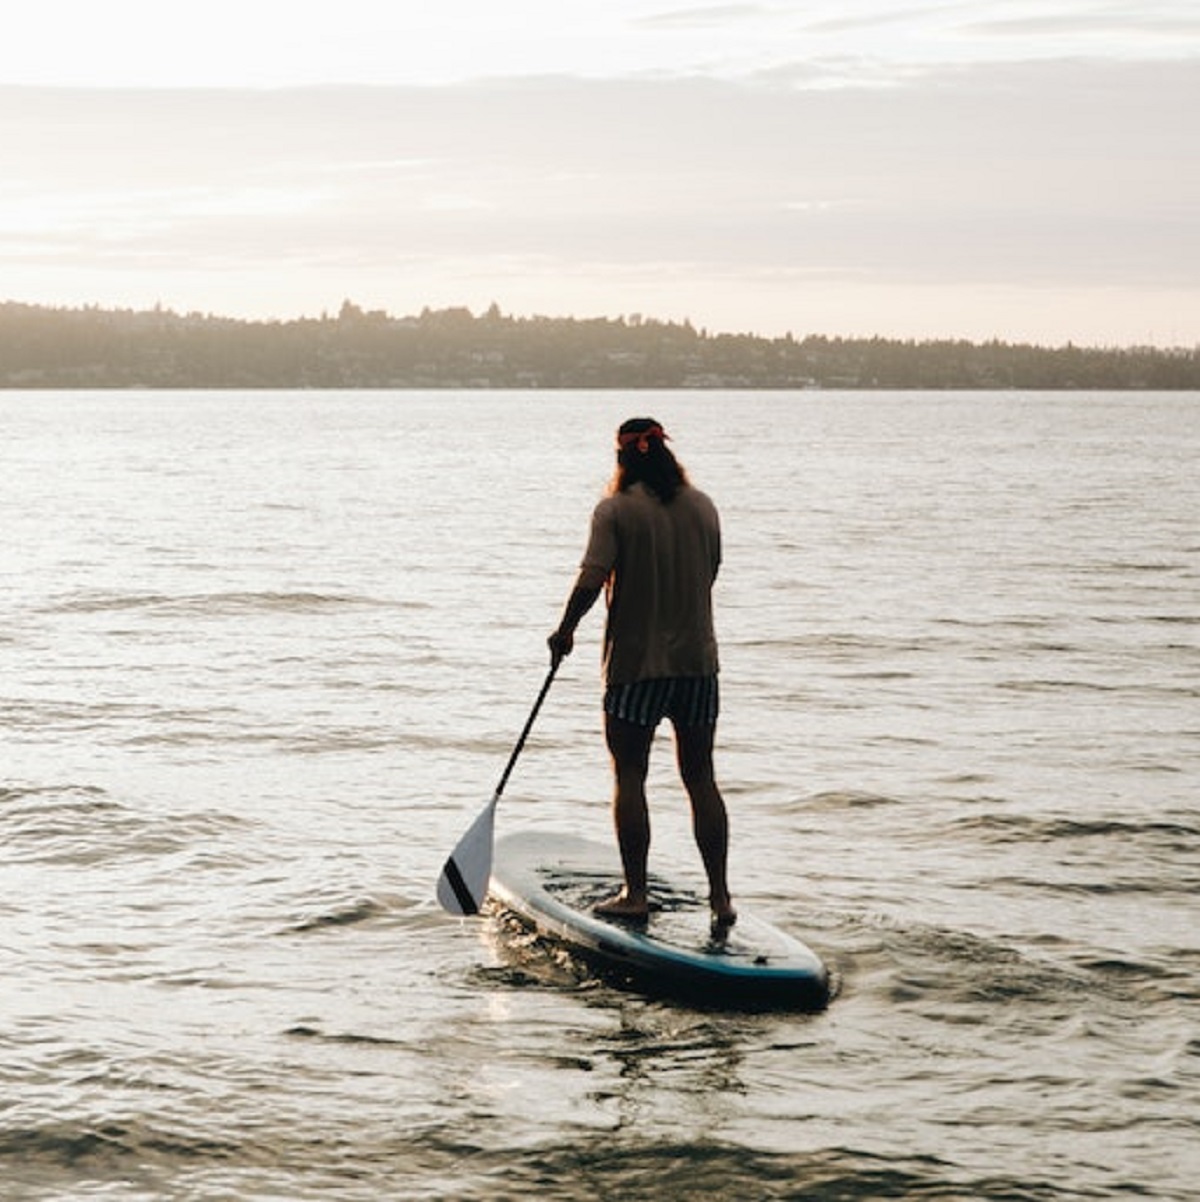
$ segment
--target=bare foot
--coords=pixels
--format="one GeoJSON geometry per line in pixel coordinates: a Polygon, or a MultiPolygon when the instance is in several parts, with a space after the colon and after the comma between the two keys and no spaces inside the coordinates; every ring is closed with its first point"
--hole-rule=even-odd
{"type": "Polygon", "coordinates": [[[720,904],[710,900],[713,929],[726,930],[734,925],[737,920],[737,914],[730,899],[728,897],[720,904]]]}
{"type": "Polygon", "coordinates": [[[644,898],[636,898],[629,895],[625,890],[621,890],[617,895],[593,905],[593,912],[600,917],[619,919],[632,922],[644,922],[648,920],[649,912],[648,900],[644,898]]]}

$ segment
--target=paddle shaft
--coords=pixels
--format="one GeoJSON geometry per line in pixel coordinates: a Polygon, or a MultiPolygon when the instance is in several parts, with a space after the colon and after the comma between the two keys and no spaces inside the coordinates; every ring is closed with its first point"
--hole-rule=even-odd
{"type": "Polygon", "coordinates": [[[554,678],[558,664],[552,663],[523,729],[511,754],[494,794],[494,800],[500,797],[512,772],[554,678]]]}

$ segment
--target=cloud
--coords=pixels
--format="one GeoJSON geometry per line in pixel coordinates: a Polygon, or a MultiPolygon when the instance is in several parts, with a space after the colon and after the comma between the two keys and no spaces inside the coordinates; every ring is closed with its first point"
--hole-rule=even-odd
{"type": "MultiPolygon", "coordinates": [[[[1200,13],[1182,11],[1177,5],[1169,5],[1169,11],[1155,11],[1153,6],[1135,7],[1122,4],[1118,7],[1107,5],[1092,6],[1083,10],[1044,11],[1025,15],[964,22],[960,29],[966,33],[1026,40],[1052,36],[1067,36],[1091,41],[1115,38],[1171,39],[1180,53],[1195,53],[1200,36],[1200,13]]],[[[1137,51],[1126,41],[1126,51],[1137,51]]]]}
{"type": "Polygon", "coordinates": [[[874,30],[880,27],[917,26],[924,24],[926,18],[933,17],[943,21],[948,15],[969,6],[940,4],[880,7],[873,11],[848,15],[841,13],[835,17],[809,19],[804,27],[810,32],[828,34],[854,33],[865,30],[874,30]]]}
{"type": "Polygon", "coordinates": [[[109,304],[117,287],[152,289],[168,303],[231,312],[312,313],[349,295],[401,312],[429,303],[485,303],[549,313],[586,302],[591,312],[653,311],[646,298],[710,326],[746,325],[716,315],[776,309],[775,330],[836,294],[843,313],[861,296],[862,319],[884,333],[915,313],[880,314],[876,297],[940,296],[943,310],[969,320],[968,296],[1103,292],[1118,306],[1124,289],[1131,310],[1157,288],[1176,305],[1196,288],[1194,265],[1200,258],[1200,146],[1188,115],[1200,107],[1200,80],[1189,65],[1061,62],[926,72],[886,89],[803,89],[688,79],[609,82],[559,78],[438,88],[315,88],[277,91],[80,92],[0,90],[0,134],[6,146],[6,176],[0,184],[0,266],[13,299],[31,298],[46,278],[59,285],[72,264],[86,300],[109,304]]]}
{"type": "Polygon", "coordinates": [[[758,4],[725,4],[668,10],[633,19],[633,25],[651,29],[710,28],[714,26],[724,27],[732,23],[772,16],[775,10],[758,4]]]}
{"type": "MultiPolygon", "coordinates": [[[[877,75],[885,63],[901,75],[914,65],[1079,56],[1163,58],[1200,54],[1197,11],[1192,0],[1143,0],[1139,4],[1078,0],[816,0],[713,1],[621,0],[567,5],[557,0],[443,0],[422,6],[390,0],[342,0],[336,5],[260,0],[208,0],[203,8],[155,0],[41,0],[22,8],[19,34],[0,41],[0,80],[28,85],[271,88],[333,84],[405,86],[562,74],[601,80],[689,74],[742,79],[781,67],[868,64],[877,75]]],[[[835,69],[834,83],[847,83],[848,73],[835,69]]]]}

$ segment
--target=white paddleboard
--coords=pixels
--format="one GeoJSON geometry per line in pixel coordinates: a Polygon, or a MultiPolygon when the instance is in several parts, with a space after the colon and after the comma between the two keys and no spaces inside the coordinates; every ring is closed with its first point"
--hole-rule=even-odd
{"type": "Polygon", "coordinates": [[[591,911],[595,903],[614,893],[621,879],[615,848],[565,833],[530,831],[509,834],[496,843],[490,886],[491,897],[542,936],[565,946],[601,969],[647,991],[704,1004],[821,1009],[830,1001],[829,973],[822,961],[808,946],[765,920],[741,911],[734,927],[714,933],[706,898],[651,876],[651,915],[645,924],[600,917],[591,911]]]}

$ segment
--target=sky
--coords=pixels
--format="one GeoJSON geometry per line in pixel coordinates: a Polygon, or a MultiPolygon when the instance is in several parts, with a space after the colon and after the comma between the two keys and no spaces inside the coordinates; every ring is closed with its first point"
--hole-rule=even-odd
{"type": "Polygon", "coordinates": [[[651,317],[717,332],[1191,347],[1200,345],[1200,7],[1191,0],[772,0],[750,4],[660,0],[189,0],[38,0],[0,44],[0,302],[171,310],[279,320],[337,312],[344,300],[401,316],[452,306],[524,316],[651,317]]]}

